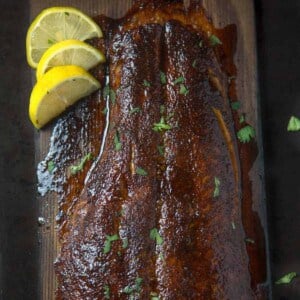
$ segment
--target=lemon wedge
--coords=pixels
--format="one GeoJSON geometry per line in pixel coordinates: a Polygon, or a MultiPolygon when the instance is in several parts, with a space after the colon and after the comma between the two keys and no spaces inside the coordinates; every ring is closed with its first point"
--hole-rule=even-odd
{"type": "Polygon", "coordinates": [[[88,44],[81,41],[75,40],[66,40],[57,43],[50,47],[43,55],[38,64],[36,74],[38,81],[44,73],[52,67],[56,66],[67,65],[76,65],[88,70],[94,67],[100,63],[105,62],[105,57],[103,53],[88,44]]]}
{"type": "Polygon", "coordinates": [[[82,41],[96,37],[102,37],[103,35],[99,26],[89,17],[79,10],[71,7],[52,7],[42,11],[33,21],[28,30],[26,38],[26,47],[27,61],[31,67],[36,68],[39,61],[44,53],[49,47],[58,42],[69,39],[74,39],[82,41]]]}
{"type": "Polygon", "coordinates": [[[41,77],[34,87],[31,94],[29,108],[29,115],[31,120],[35,127],[39,129],[51,120],[60,114],[68,107],[80,99],[90,94],[100,88],[100,83],[84,69],[78,66],[58,66],[51,69],[41,77]]]}

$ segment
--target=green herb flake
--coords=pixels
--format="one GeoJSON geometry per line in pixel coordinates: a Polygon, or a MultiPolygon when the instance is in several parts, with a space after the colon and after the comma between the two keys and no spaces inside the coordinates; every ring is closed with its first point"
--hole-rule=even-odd
{"type": "Polygon", "coordinates": [[[165,85],[166,83],[167,85],[167,81],[166,74],[164,72],[160,71],[160,78],[161,84],[165,85]]]}
{"type": "Polygon", "coordinates": [[[156,228],[154,228],[150,230],[150,238],[153,240],[155,240],[157,245],[162,245],[163,241],[163,239],[159,233],[158,229],[156,228]]]}
{"type": "Polygon", "coordinates": [[[196,68],[197,62],[197,60],[195,59],[192,64],[192,67],[195,68],[196,68]]]}
{"type": "Polygon", "coordinates": [[[171,125],[166,124],[164,117],[161,117],[160,122],[158,123],[154,123],[154,125],[152,129],[157,132],[160,132],[164,130],[170,130],[172,128],[171,125]]]}
{"type": "Polygon", "coordinates": [[[110,235],[112,236],[108,235],[107,234],[106,239],[104,243],[103,253],[106,254],[110,252],[111,248],[112,241],[113,242],[119,240],[119,236],[116,234],[114,235],[110,235]]]}
{"type": "Polygon", "coordinates": [[[165,106],[164,105],[160,105],[160,114],[164,114],[165,112],[165,106]]]}
{"type": "Polygon", "coordinates": [[[151,300],[159,300],[158,294],[155,292],[151,292],[150,294],[151,300]]]}
{"type": "Polygon", "coordinates": [[[151,85],[149,81],[145,80],[144,79],[143,84],[145,87],[150,87],[151,85]]]}
{"type": "Polygon", "coordinates": [[[235,102],[231,102],[231,108],[234,110],[239,110],[241,107],[241,103],[238,101],[233,101],[235,102]]]}
{"type": "Polygon", "coordinates": [[[158,151],[161,156],[164,156],[165,149],[164,145],[158,145],[157,147],[158,151]]]}
{"type": "Polygon", "coordinates": [[[136,170],[136,174],[140,175],[141,176],[147,176],[148,174],[143,168],[139,167],[137,167],[136,170]]]}
{"type": "Polygon", "coordinates": [[[127,294],[131,294],[135,292],[139,292],[141,291],[141,287],[143,280],[142,278],[138,277],[137,277],[135,281],[135,284],[132,286],[126,286],[123,290],[122,289],[123,293],[127,294]]]}
{"type": "Polygon", "coordinates": [[[48,45],[52,45],[56,43],[53,41],[54,40],[49,39],[48,40],[48,45]]]}
{"type": "Polygon", "coordinates": [[[282,277],[275,282],[276,285],[284,284],[288,284],[291,283],[292,280],[296,277],[297,277],[297,273],[295,272],[291,272],[287,274],[282,277]]]}
{"type": "Polygon", "coordinates": [[[251,142],[249,141],[256,136],[255,131],[253,127],[249,125],[246,126],[242,128],[237,132],[237,136],[240,142],[245,143],[251,142]]]}
{"type": "Polygon", "coordinates": [[[83,157],[78,165],[74,165],[70,167],[71,174],[74,175],[81,171],[84,167],[85,163],[93,159],[93,157],[92,153],[89,153],[83,157]]]}
{"type": "Polygon", "coordinates": [[[184,83],[185,80],[183,76],[181,76],[177,78],[173,83],[174,85],[182,83],[184,83]]]}
{"type": "Polygon", "coordinates": [[[241,124],[245,122],[245,116],[243,113],[240,117],[239,122],[241,124]]]}
{"type": "Polygon", "coordinates": [[[203,41],[202,39],[199,43],[199,47],[202,48],[203,46],[203,41]]]}
{"type": "Polygon", "coordinates": [[[287,130],[291,132],[293,132],[300,131],[300,119],[294,116],[291,116],[291,117],[288,124],[287,130]]]}
{"type": "Polygon", "coordinates": [[[220,194],[220,187],[221,183],[219,178],[218,177],[214,177],[214,181],[215,187],[213,195],[214,198],[219,196],[220,194]]]}
{"type": "Polygon", "coordinates": [[[47,167],[48,172],[52,174],[56,166],[54,162],[55,161],[50,160],[49,162],[48,160],[47,167]]]}
{"type": "Polygon", "coordinates": [[[253,239],[249,238],[245,238],[245,242],[248,243],[255,244],[255,241],[253,239]]]}
{"type": "Polygon", "coordinates": [[[103,96],[105,99],[109,96],[110,92],[110,88],[109,85],[106,85],[103,89],[103,96]]]}
{"type": "Polygon", "coordinates": [[[142,110],[138,107],[134,107],[136,108],[132,108],[130,111],[130,114],[138,113],[142,110]]]}
{"type": "Polygon", "coordinates": [[[184,84],[180,84],[180,89],[179,93],[186,96],[189,92],[189,91],[184,84]]]}
{"type": "Polygon", "coordinates": [[[116,94],[114,90],[112,89],[110,89],[109,94],[110,100],[112,104],[115,104],[116,100],[116,94]]]}
{"type": "Polygon", "coordinates": [[[210,41],[212,47],[213,45],[213,47],[219,45],[223,44],[222,43],[218,37],[214,35],[212,35],[209,37],[210,41]]]}
{"type": "Polygon", "coordinates": [[[106,115],[108,111],[107,107],[106,107],[102,110],[102,114],[106,115]]]}
{"type": "Polygon", "coordinates": [[[65,15],[68,16],[69,16],[69,12],[65,12],[65,15]]]}
{"type": "Polygon", "coordinates": [[[114,137],[115,150],[118,151],[120,151],[122,147],[122,143],[120,141],[120,135],[118,130],[117,129],[114,137]]]}
{"type": "Polygon", "coordinates": [[[128,246],[128,238],[124,238],[122,241],[122,248],[126,249],[128,246]]]}
{"type": "Polygon", "coordinates": [[[104,289],[104,299],[110,299],[110,287],[107,285],[105,285],[103,289],[104,289]]]}

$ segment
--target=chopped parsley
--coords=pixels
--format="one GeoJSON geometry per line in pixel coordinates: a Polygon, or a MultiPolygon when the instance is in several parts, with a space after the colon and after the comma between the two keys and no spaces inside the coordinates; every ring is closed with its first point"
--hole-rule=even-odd
{"type": "Polygon", "coordinates": [[[131,294],[136,292],[140,292],[141,290],[141,285],[143,281],[143,279],[139,277],[137,279],[136,277],[135,284],[132,286],[128,286],[130,285],[126,286],[123,290],[123,293],[127,294],[131,294]]]}
{"type": "Polygon", "coordinates": [[[108,111],[107,107],[106,107],[102,110],[102,114],[106,115],[108,111]]]}
{"type": "Polygon", "coordinates": [[[245,143],[250,142],[250,140],[256,136],[255,131],[253,127],[249,125],[246,126],[242,128],[237,132],[237,136],[240,142],[245,143]]]}
{"type": "Polygon", "coordinates": [[[141,167],[137,167],[136,170],[136,174],[143,176],[147,176],[148,175],[147,171],[146,171],[142,168],[141,167]]]}
{"type": "Polygon", "coordinates": [[[154,228],[150,230],[150,238],[153,240],[155,240],[157,245],[162,245],[163,241],[163,239],[159,233],[158,229],[156,228],[154,228]]]}
{"type": "Polygon", "coordinates": [[[211,35],[209,38],[210,40],[211,46],[215,46],[220,45],[222,44],[221,40],[216,36],[215,35],[211,35]]]}
{"type": "Polygon", "coordinates": [[[184,84],[180,84],[180,89],[179,93],[186,96],[189,92],[189,91],[184,84]]]}
{"type": "Polygon", "coordinates": [[[109,98],[113,105],[114,103],[115,105],[116,99],[116,94],[114,90],[109,87],[109,85],[106,85],[103,89],[103,97],[106,99],[108,96],[109,98]]]}
{"type": "Polygon", "coordinates": [[[161,156],[165,156],[164,155],[165,148],[164,145],[158,145],[157,147],[158,151],[161,156]]]}
{"type": "Polygon", "coordinates": [[[151,85],[149,81],[145,80],[144,79],[143,84],[145,87],[150,87],[151,85]]]}
{"type": "Polygon", "coordinates": [[[65,12],[65,15],[69,16],[69,12],[65,12]]]}
{"type": "Polygon", "coordinates": [[[160,72],[160,78],[161,84],[165,85],[167,83],[167,79],[165,73],[161,71],[160,72]]]}
{"type": "Polygon", "coordinates": [[[218,177],[214,177],[214,181],[215,187],[213,195],[213,197],[218,197],[220,194],[220,187],[221,183],[219,178],[218,177]]]}
{"type": "Polygon", "coordinates": [[[48,160],[47,167],[48,172],[52,174],[56,166],[54,162],[55,161],[50,160],[49,162],[48,160]]]}
{"type": "Polygon", "coordinates": [[[241,105],[242,104],[238,101],[233,101],[235,102],[231,102],[231,107],[233,110],[237,110],[240,109],[241,105]]]}
{"type": "Polygon", "coordinates": [[[119,236],[116,234],[114,235],[107,235],[106,238],[104,245],[103,252],[105,254],[109,253],[111,249],[111,246],[112,242],[119,240],[119,236]]]}
{"type": "Polygon", "coordinates": [[[158,294],[155,292],[151,292],[151,294],[150,292],[151,300],[159,300],[158,294]]]}
{"type": "Polygon", "coordinates": [[[243,113],[240,117],[239,122],[241,124],[245,122],[245,116],[243,113]]]}
{"type": "Polygon", "coordinates": [[[197,60],[195,59],[192,64],[192,67],[195,68],[196,68],[197,62],[197,60]]]}
{"type": "Polygon", "coordinates": [[[291,272],[287,274],[282,277],[275,282],[276,285],[284,284],[288,284],[292,282],[291,281],[297,276],[297,273],[295,272],[291,272]]]}
{"type": "Polygon", "coordinates": [[[290,131],[300,131],[300,119],[294,116],[291,116],[291,117],[288,124],[287,130],[290,131]]]}
{"type": "Polygon", "coordinates": [[[128,246],[128,238],[124,238],[122,241],[122,248],[126,249],[128,246]]]}
{"type": "Polygon", "coordinates": [[[103,289],[104,289],[104,299],[110,299],[110,287],[107,285],[105,285],[103,289]]]}
{"type": "Polygon", "coordinates": [[[165,106],[164,105],[160,105],[160,114],[164,114],[165,112],[165,106]]]}
{"type": "Polygon", "coordinates": [[[121,150],[122,146],[122,143],[120,141],[120,135],[118,130],[117,129],[114,137],[115,150],[117,151],[121,150]]]}
{"type": "Polygon", "coordinates": [[[138,107],[135,107],[130,110],[130,114],[132,114],[140,112],[142,110],[138,107]]]}
{"type": "Polygon", "coordinates": [[[174,85],[182,83],[184,83],[185,80],[183,76],[181,76],[177,78],[173,83],[174,85]]]}
{"type": "Polygon", "coordinates": [[[74,175],[83,170],[85,163],[93,159],[93,157],[92,153],[89,153],[83,157],[78,165],[75,165],[71,166],[70,170],[72,175],[74,175]]]}
{"type": "Polygon", "coordinates": [[[171,125],[170,125],[165,122],[165,118],[162,116],[159,123],[154,123],[154,125],[152,129],[157,132],[160,132],[164,130],[168,130],[172,128],[171,125]]]}
{"type": "Polygon", "coordinates": [[[49,39],[48,38],[48,43],[49,45],[53,45],[55,42],[53,40],[49,39]]]}

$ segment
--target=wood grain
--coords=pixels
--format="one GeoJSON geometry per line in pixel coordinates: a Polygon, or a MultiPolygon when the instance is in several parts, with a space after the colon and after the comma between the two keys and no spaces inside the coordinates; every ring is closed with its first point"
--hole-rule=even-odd
{"type": "MultiPolygon", "coordinates": [[[[256,127],[257,132],[260,132],[258,101],[257,72],[256,43],[255,20],[253,1],[249,0],[203,0],[202,2],[213,22],[216,27],[223,27],[232,23],[237,25],[238,39],[235,60],[238,72],[237,81],[237,92],[239,100],[242,102],[242,111],[246,113],[248,122],[256,127]]],[[[57,211],[57,200],[55,194],[50,194],[38,200],[40,204],[40,215],[45,217],[49,225],[40,229],[40,299],[54,299],[55,283],[55,278],[53,266],[57,251],[57,244],[55,218],[57,211]]],[[[101,14],[116,18],[124,15],[131,5],[132,1],[116,0],[100,0],[96,1],[92,0],[43,0],[31,0],[31,20],[43,9],[52,6],[72,6],[80,9],[91,16],[95,16],[101,14]]],[[[262,174],[262,157],[259,156],[251,171],[253,183],[256,187],[253,197],[253,209],[257,211],[260,216],[262,221],[266,220],[264,213],[263,192],[262,183],[258,178],[258,174],[262,174]]],[[[49,142],[52,129],[48,127],[36,134],[36,164],[45,157],[49,148],[49,142]]],[[[258,137],[258,144],[260,149],[261,142],[258,137]]],[[[266,229],[266,223],[262,226],[266,229]]]]}

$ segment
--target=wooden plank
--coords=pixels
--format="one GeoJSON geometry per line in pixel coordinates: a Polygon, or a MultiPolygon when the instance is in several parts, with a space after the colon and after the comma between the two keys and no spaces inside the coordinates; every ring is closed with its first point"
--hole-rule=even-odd
{"type": "MultiPolygon", "coordinates": [[[[216,27],[223,27],[232,23],[237,25],[238,39],[235,60],[238,72],[237,81],[237,94],[242,103],[242,111],[247,114],[247,121],[255,126],[259,133],[258,103],[257,98],[258,93],[257,86],[257,70],[255,20],[253,1],[249,0],[239,1],[241,0],[202,0],[203,4],[216,27]]],[[[42,228],[40,232],[41,249],[40,254],[40,291],[41,299],[54,299],[54,293],[56,284],[53,266],[57,251],[57,241],[55,223],[55,217],[57,213],[57,200],[54,193],[40,199],[40,215],[45,217],[49,221],[49,225],[42,228]]],[[[116,18],[124,15],[131,5],[132,1],[117,0],[113,1],[107,0],[100,0],[96,1],[92,0],[47,0],[43,1],[37,0],[31,0],[31,18],[35,17],[43,8],[54,6],[72,6],[80,9],[91,16],[95,16],[99,14],[103,14],[116,18]]],[[[263,214],[264,208],[260,199],[263,199],[263,191],[261,182],[257,180],[258,174],[261,174],[261,157],[259,157],[256,163],[251,171],[255,182],[255,190],[253,207],[261,216],[261,220],[266,220],[263,214]]],[[[36,135],[36,164],[46,156],[49,146],[50,135],[52,127],[42,131],[36,135]]],[[[262,143],[258,140],[259,145],[262,143]]]]}

